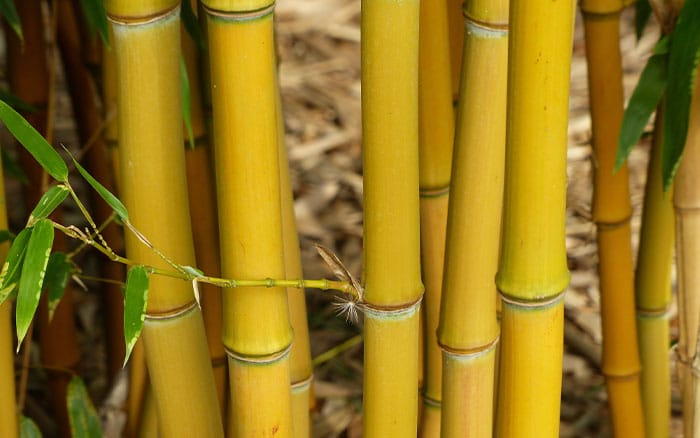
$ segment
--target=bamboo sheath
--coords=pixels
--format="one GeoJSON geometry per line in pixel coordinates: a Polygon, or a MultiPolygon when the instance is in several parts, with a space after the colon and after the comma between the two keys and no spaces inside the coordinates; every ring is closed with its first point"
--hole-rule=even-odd
{"type": "MultiPolygon", "coordinates": [[[[188,201],[183,144],[179,65],[180,43],[179,2],[134,2],[113,0],[105,4],[113,29],[118,81],[120,180],[121,195],[130,215],[129,220],[159,250],[176,263],[194,266],[194,258],[188,201]]],[[[159,432],[165,436],[222,436],[223,432],[201,314],[194,301],[191,284],[174,279],[152,275],[150,282],[147,314],[143,332],[144,348],[159,418],[159,432]]],[[[164,261],[130,232],[126,237],[127,255],[137,262],[167,268],[164,261]]]]}
{"type": "Polygon", "coordinates": [[[425,290],[423,312],[423,403],[420,423],[420,437],[440,436],[440,404],[442,388],[442,360],[436,334],[439,318],[443,266],[444,262],[448,199],[454,132],[454,111],[452,107],[452,99],[447,4],[447,0],[425,0],[420,2],[419,65],[419,168],[421,255],[422,274],[425,290]]]}
{"type": "Polygon", "coordinates": [[[620,13],[624,5],[620,0],[591,0],[581,2],[584,20],[593,135],[592,144],[595,158],[594,175],[593,217],[597,227],[603,343],[602,371],[605,376],[614,435],[644,436],[644,421],[639,384],[641,367],[638,348],[634,301],[634,288],[630,222],[631,210],[629,194],[627,165],[623,165],[617,173],[613,173],[624,104],[621,58],[619,40],[620,13]]]}
{"type": "Polygon", "coordinates": [[[492,437],[496,345],[499,333],[496,317],[497,290],[493,280],[498,267],[505,162],[506,90],[508,51],[508,1],[477,0],[466,3],[464,13],[466,22],[461,85],[449,214],[443,300],[438,338],[443,350],[443,406],[442,437],[492,437]]]}
{"type": "Polygon", "coordinates": [[[423,289],[420,276],[418,134],[418,47],[419,1],[370,0],[362,2],[362,100],[364,199],[364,286],[365,341],[364,356],[364,433],[365,437],[415,436],[417,432],[418,383],[418,353],[419,307],[423,289]]]}
{"type": "Polygon", "coordinates": [[[635,278],[636,305],[641,365],[641,392],[644,415],[646,436],[651,438],[668,436],[670,428],[671,388],[671,379],[669,357],[669,308],[671,301],[671,269],[673,256],[674,216],[672,201],[672,187],[667,194],[663,193],[661,170],[663,135],[663,103],[657,108],[653,139],[648,167],[639,248],[635,278]]]}
{"type": "MultiPolygon", "coordinates": [[[[696,267],[700,257],[700,182],[700,78],[696,75],[690,109],[687,138],[679,167],[675,178],[673,200],[676,216],[676,243],[679,321],[679,339],[677,349],[683,408],[684,435],[690,437],[700,434],[700,422],[697,399],[699,388],[697,356],[698,330],[700,326],[700,273],[696,267]]],[[[668,106],[674,104],[667,101],[668,106]]]]}
{"type": "MultiPolygon", "coordinates": [[[[267,1],[210,0],[204,2],[207,18],[212,94],[215,155],[223,275],[229,278],[281,278],[286,274],[283,255],[278,138],[277,119],[276,75],[273,30],[273,4],[267,1]]],[[[289,355],[293,333],[290,325],[286,290],[282,288],[251,288],[244,290],[224,290],[224,313],[223,341],[229,356],[230,402],[229,435],[238,437],[259,436],[290,436],[292,432],[289,355]]]]}
{"type": "Polygon", "coordinates": [[[558,437],[563,346],[563,294],[570,279],[566,264],[565,233],[566,155],[568,103],[571,52],[575,3],[569,0],[513,0],[510,5],[506,149],[502,250],[496,284],[503,298],[496,437],[558,437]]]}

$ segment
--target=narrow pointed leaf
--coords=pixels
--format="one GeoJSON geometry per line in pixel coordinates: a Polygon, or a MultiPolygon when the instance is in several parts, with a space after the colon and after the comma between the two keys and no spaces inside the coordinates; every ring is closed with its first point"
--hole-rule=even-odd
{"type": "Polygon", "coordinates": [[[182,108],[185,127],[188,135],[189,147],[193,149],[195,145],[191,116],[191,99],[189,79],[184,59],[181,57],[180,61],[181,83],[182,104],[182,108]]]}
{"type": "Polygon", "coordinates": [[[664,190],[669,188],[681,157],[687,135],[690,106],[697,63],[697,59],[700,48],[700,33],[697,28],[700,18],[700,1],[686,1],[680,13],[673,35],[670,46],[668,74],[667,104],[667,111],[665,115],[663,155],[662,160],[662,170],[664,190]]]}
{"type": "Polygon", "coordinates": [[[32,233],[33,228],[25,228],[16,236],[9,250],[0,275],[0,305],[4,302],[17,285],[27,248],[28,242],[32,233]]]}
{"type": "Polygon", "coordinates": [[[187,32],[197,45],[200,50],[205,51],[206,47],[204,36],[196,16],[189,1],[183,1],[181,5],[181,20],[187,32]]]}
{"type": "Polygon", "coordinates": [[[38,427],[34,422],[34,421],[27,417],[21,415],[20,424],[20,438],[41,438],[42,435],[38,427]]]}
{"type": "Polygon", "coordinates": [[[128,213],[126,208],[121,201],[84,169],[74,158],[73,161],[79,172],[88,183],[103,199],[115,212],[119,217],[120,219],[124,220],[128,219],[128,213]]]}
{"type": "Polygon", "coordinates": [[[13,233],[8,230],[0,230],[0,243],[10,242],[16,237],[13,233]]]}
{"type": "Polygon", "coordinates": [[[89,29],[91,33],[98,32],[104,44],[108,46],[109,44],[108,27],[107,15],[103,4],[103,0],[81,0],[81,7],[89,29]]]}
{"type": "Polygon", "coordinates": [[[21,27],[21,23],[16,9],[13,0],[0,0],[0,14],[6,21],[19,38],[23,42],[23,35],[21,27]]]}
{"type": "Polygon", "coordinates": [[[2,163],[2,168],[4,172],[8,175],[13,177],[18,180],[21,184],[25,185],[28,184],[28,178],[24,172],[17,163],[15,159],[7,153],[7,152],[4,148],[0,148],[2,163]]]}
{"type": "Polygon", "coordinates": [[[64,182],[67,180],[68,170],[64,161],[52,146],[18,113],[5,102],[0,101],[0,119],[7,127],[10,132],[34,158],[43,168],[47,173],[60,182],[64,182]]]}
{"type": "Polygon", "coordinates": [[[124,332],[126,348],[126,353],[124,361],[125,365],[142,330],[146,312],[149,286],[149,281],[148,274],[144,266],[134,266],[128,271],[127,278],[124,311],[124,332]]]}
{"type": "Polygon", "coordinates": [[[663,94],[666,87],[667,57],[663,55],[653,55],[648,61],[641,75],[638,83],[630,99],[624,114],[620,131],[615,166],[613,170],[617,171],[624,163],[632,149],[637,144],[650,117],[656,108],[663,94]]]}
{"type": "Polygon", "coordinates": [[[28,220],[27,227],[31,226],[39,220],[46,218],[65,200],[69,193],[68,188],[62,185],[51,186],[41,198],[32,212],[28,220]]]}
{"type": "Polygon", "coordinates": [[[4,101],[13,108],[18,111],[30,113],[36,112],[37,110],[36,106],[31,105],[19,97],[12,93],[4,89],[0,89],[0,100],[4,101]]]}
{"type": "Polygon", "coordinates": [[[26,334],[36,311],[39,301],[46,269],[50,255],[54,237],[54,231],[53,224],[47,219],[42,219],[34,225],[28,244],[19,282],[19,288],[16,306],[16,326],[18,341],[18,350],[26,334]]]}
{"type": "Polygon", "coordinates": [[[53,252],[50,257],[47,266],[42,289],[48,292],[48,304],[49,320],[52,320],[53,314],[63,295],[67,285],[72,269],[72,265],[68,260],[66,254],[61,252],[53,252]]]}
{"type": "Polygon", "coordinates": [[[94,406],[90,399],[83,381],[78,376],[73,376],[68,386],[66,400],[71,431],[73,437],[98,438],[102,437],[101,423],[94,406]]]}
{"type": "Polygon", "coordinates": [[[641,39],[642,34],[648,22],[652,12],[651,6],[648,0],[637,0],[635,7],[635,31],[637,40],[641,39]]]}

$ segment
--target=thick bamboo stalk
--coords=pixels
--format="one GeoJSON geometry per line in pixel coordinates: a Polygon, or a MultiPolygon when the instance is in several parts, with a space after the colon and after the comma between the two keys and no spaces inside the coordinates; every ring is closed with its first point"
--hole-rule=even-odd
{"type": "MultiPolygon", "coordinates": [[[[691,103],[686,143],[678,170],[675,178],[673,200],[675,210],[678,299],[679,309],[679,337],[677,349],[683,408],[683,427],[685,436],[696,436],[700,425],[697,396],[699,388],[698,367],[696,363],[698,332],[700,325],[700,271],[696,268],[700,257],[700,87],[700,76],[696,76],[691,103]]],[[[669,106],[674,102],[667,102],[669,106]]]]}
{"type": "Polygon", "coordinates": [[[463,8],[464,0],[447,0],[447,11],[449,35],[450,54],[451,66],[451,85],[453,96],[453,103],[456,104],[459,97],[460,79],[461,73],[463,48],[465,27],[463,16],[463,8]]]}
{"type": "Polygon", "coordinates": [[[443,350],[443,437],[492,437],[496,347],[499,331],[496,317],[497,291],[493,280],[498,267],[505,162],[506,88],[508,53],[508,2],[476,0],[465,4],[466,26],[460,95],[449,215],[443,301],[438,337],[443,350]]]}
{"type": "MultiPolygon", "coordinates": [[[[282,278],[285,274],[283,255],[278,141],[276,91],[276,73],[273,30],[273,4],[268,1],[209,0],[204,2],[207,20],[213,106],[215,157],[223,276],[231,278],[282,278]]],[[[223,339],[229,358],[230,404],[228,432],[233,437],[264,436],[290,436],[292,432],[289,355],[293,334],[290,324],[286,289],[280,288],[250,288],[245,290],[225,290],[223,339]]]]}
{"type": "Polygon", "coordinates": [[[454,111],[452,105],[452,93],[450,85],[450,45],[448,27],[447,0],[425,0],[420,3],[419,78],[419,168],[422,276],[425,289],[423,312],[423,335],[422,339],[423,355],[423,408],[421,412],[420,437],[440,436],[440,406],[442,387],[442,353],[438,345],[436,333],[439,319],[447,217],[448,198],[454,133],[454,111]]]}
{"type": "Polygon", "coordinates": [[[418,41],[419,1],[370,0],[362,2],[362,99],[364,198],[364,282],[365,286],[364,417],[365,437],[415,436],[417,432],[417,407],[419,306],[423,289],[420,278],[418,134],[418,41]]]}
{"type": "MultiPolygon", "coordinates": [[[[179,1],[132,2],[115,0],[106,3],[114,34],[118,84],[120,166],[121,170],[120,190],[132,224],[146,236],[154,246],[176,263],[194,266],[194,250],[192,242],[183,146],[179,64],[181,55],[180,44],[179,1]]],[[[166,436],[222,436],[223,432],[201,313],[196,305],[190,284],[170,278],[151,276],[147,314],[143,331],[143,338],[150,379],[157,405],[160,433],[166,436]]],[[[138,262],[163,267],[166,263],[129,232],[126,240],[127,256],[138,262]]]]}
{"type": "Polygon", "coordinates": [[[641,367],[639,357],[634,302],[633,268],[630,225],[631,209],[629,194],[627,165],[623,165],[617,173],[613,172],[624,105],[621,58],[619,42],[620,13],[624,4],[618,0],[607,1],[591,0],[581,2],[584,20],[593,135],[592,144],[595,157],[594,178],[593,217],[597,227],[603,344],[602,372],[605,376],[614,435],[644,436],[644,424],[639,383],[641,367]]]}
{"type": "Polygon", "coordinates": [[[654,133],[647,173],[639,248],[635,278],[635,285],[640,356],[642,368],[641,379],[641,392],[644,414],[646,435],[651,438],[668,436],[670,428],[671,379],[669,357],[669,308],[671,301],[671,270],[673,254],[674,216],[672,201],[672,188],[667,194],[663,194],[661,169],[663,136],[663,104],[657,108],[654,133]]]}
{"type": "Polygon", "coordinates": [[[563,294],[570,280],[566,263],[565,230],[567,117],[574,10],[575,3],[570,0],[513,0],[509,7],[510,24],[508,74],[506,167],[503,220],[503,238],[500,265],[495,281],[503,300],[496,437],[558,437],[563,346],[563,294]]]}

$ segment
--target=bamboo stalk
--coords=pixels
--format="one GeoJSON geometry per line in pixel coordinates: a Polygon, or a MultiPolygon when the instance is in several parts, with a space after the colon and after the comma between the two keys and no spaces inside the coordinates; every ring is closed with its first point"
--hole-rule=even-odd
{"type": "Polygon", "coordinates": [[[459,96],[460,83],[464,37],[465,25],[463,17],[463,10],[464,0],[447,0],[447,10],[446,10],[448,21],[451,73],[451,84],[453,96],[453,104],[456,106],[459,96]]]}
{"type": "MultiPolygon", "coordinates": [[[[179,1],[133,2],[114,0],[105,5],[112,23],[118,82],[120,168],[121,172],[120,189],[124,203],[129,211],[130,222],[161,251],[178,264],[195,265],[188,202],[183,144],[179,65],[180,55],[179,1]]],[[[143,330],[144,345],[150,380],[156,401],[159,421],[158,431],[165,436],[222,436],[223,432],[201,313],[195,303],[191,285],[178,280],[154,275],[151,279],[146,319],[143,330]]],[[[127,255],[135,261],[163,267],[164,262],[131,233],[126,236],[127,255]]]]}
{"type": "Polygon", "coordinates": [[[627,165],[623,165],[617,173],[613,173],[624,104],[621,59],[619,40],[620,13],[623,6],[618,0],[604,1],[591,0],[581,2],[584,20],[593,135],[592,145],[595,157],[594,179],[593,216],[597,228],[603,343],[602,371],[605,376],[614,435],[644,436],[644,424],[639,383],[641,369],[638,350],[636,321],[634,314],[634,292],[630,221],[631,209],[629,194],[627,165]]]}
{"type": "Polygon", "coordinates": [[[496,283],[503,300],[496,437],[558,437],[563,349],[563,294],[569,281],[566,259],[565,239],[566,151],[569,83],[574,11],[574,2],[567,0],[513,0],[509,6],[510,29],[508,70],[506,168],[504,200],[502,253],[496,283]]]}
{"type": "MultiPolygon", "coordinates": [[[[229,278],[282,278],[285,274],[282,239],[278,137],[277,127],[276,76],[273,30],[273,4],[268,1],[209,0],[204,2],[207,18],[212,94],[215,155],[223,275],[229,278]]],[[[224,289],[224,318],[223,339],[229,358],[230,404],[228,431],[231,436],[290,436],[292,431],[289,354],[293,335],[290,324],[286,289],[276,288],[224,289]]]]}
{"type": "Polygon", "coordinates": [[[420,277],[418,133],[418,45],[419,1],[372,0],[362,2],[362,113],[363,135],[364,225],[365,342],[364,359],[364,433],[365,437],[415,436],[417,432],[417,407],[419,306],[423,290],[420,277]]]}
{"type": "Polygon", "coordinates": [[[499,332],[496,316],[498,296],[493,279],[498,267],[504,177],[505,149],[506,88],[508,53],[508,1],[475,1],[465,4],[466,26],[459,107],[449,214],[443,300],[438,338],[443,351],[443,437],[492,437],[496,348],[499,332]]]}

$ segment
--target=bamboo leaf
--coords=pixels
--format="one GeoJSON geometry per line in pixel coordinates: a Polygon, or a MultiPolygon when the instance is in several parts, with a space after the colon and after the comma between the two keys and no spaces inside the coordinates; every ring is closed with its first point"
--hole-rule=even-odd
{"type": "Polygon", "coordinates": [[[34,422],[34,421],[27,417],[22,415],[20,421],[20,438],[41,438],[42,435],[38,427],[34,422]]]}
{"type": "Polygon", "coordinates": [[[32,212],[29,217],[27,225],[29,227],[33,225],[39,220],[46,218],[65,200],[69,193],[68,188],[62,185],[55,185],[50,188],[41,198],[32,212]]]}
{"type": "Polygon", "coordinates": [[[2,161],[2,168],[5,173],[17,179],[21,184],[25,185],[28,183],[28,179],[26,175],[23,171],[18,165],[14,158],[8,154],[4,148],[0,148],[1,157],[2,161]]]}
{"type": "Polygon", "coordinates": [[[126,350],[124,364],[125,366],[136,342],[142,330],[146,312],[149,286],[149,281],[148,274],[144,266],[139,265],[131,268],[127,275],[124,311],[124,331],[126,350]]]}
{"type": "Polygon", "coordinates": [[[350,282],[357,293],[359,298],[362,299],[364,291],[359,281],[355,279],[353,275],[351,274],[340,260],[333,252],[321,245],[315,243],[315,246],[319,254],[338,279],[340,280],[350,282]]]}
{"type": "Polygon", "coordinates": [[[33,228],[25,228],[16,236],[9,250],[0,275],[0,305],[6,300],[15,288],[17,284],[26,252],[28,242],[32,233],[33,228]]]}
{"type": "Polygon", "coordinates": [[[624,114],[619,136],[617,154],[614,169],[615,173],[624,163],[633,147],[637,144],[650,117],[662,97],[666,87],[667,57],[663,55],[653,55],[648,61],[634,90],[624,114]]]}
{"type": "Polygon", "coordinates": [[[102,438],[101,421],[90,398],[83,382],[79,377],[74,375],[68,385],[66,398],[67,408],[72,436],[76,437],[95,438],[102,438]]]}
{"type": "Polygon", "coordinates": [[[16,236],[10,231],[8,230],[0,230],[0,244],[13,241],[16,236]]]}
{"type": "Polygon", "coordinates": [[[182,107],[184,122],[188,137],[190,148],[194,149],[195,145],[191,115],[191,99],[189,78],[184,58],[180,57],[181,84],[182,102],[182,107]]]}
{"type": "Polygon", "coordinates": [[[183,1],[181,5],[181,20],[188,34],[194,41],[201,51],[207,51],[203,33],[196,16],[189,1],[183,1]]]}
{"type": "Polygon", "coordinates": [[[49,321],[51,321],[56,308],[62,297],[66,288],[72,270],[72,266],[68,259],[66,254],[61,252],[53,252],[50,256],[47,266],[42,289],[47,291],[48,295],[48,305],[49,321]]]}
{"type": "Polygon", "coordinates": [[[43,168],[47,173],[60,182],[67,182],[68,170],[66,164],[56,151],[26,120],[6,103],[0,100],[0,119],[7,127],[10,132],[34,158],[43,168]]]}
{"type": "Polygon", "coordinates": [[[126,208],[120,200],[91,175],[73,158],[73,161],[78,171],[88,183],[103,199],[115,212],[122,221],[128,219],[128,213],[126,208]]]}
{"type": "Polygon", "coordinates": [[[690,106],[697,63],[697,59],[700,48],[700,33],[697,29],[700,18],[700,1],[686,1],[681,11],[670,43],[669,64],[668,70],[667,111],[665,116],[663,153],[662,162],[662,171],[664,190],[669,188],[681,157],[687,135],[690,106]]]}
{"type": "Polygon", "coordinates": [[[13,0],[0,0],[0,14],[7,22],[16,34],[23,43],[23,35],[21,27],[21,23],[16,9],[13,0]]]}
{"type": "Polygon", "coordinates": [[[103,43],[108,46],[109,45],[108,24],[106,12],[102,0],[81,0],[81,7],[89,29],[92,34],[96,31],[98,31],[103,43]]]}
{"type": "Polygon", "coordinates": [[[652,9],[649,0],[637,0],[635,4],[635,31],[637,40],[641,39],[642,34],[648,22],[652,12],[652,9]]]}
{"type": "Polygon", "coordinates": [[[22,112],[32,113],[37,111],[37,108],[24,101],[24,100],[12,93],[6,90],[0,89],[0,100],[4,101],[13,108],[18,111],[24,111],[22,112]]]}
{"type": "Polygon", "coordinates": [[[50,255],[54,237],[54,230],[52,222],[47,219],[41,219],[34,226],[28,244],[19,282],[19,288],[16,305],[16,326],[18,342],[18,350],[27,332],[38,306],[47,265],[50,255]]]}

